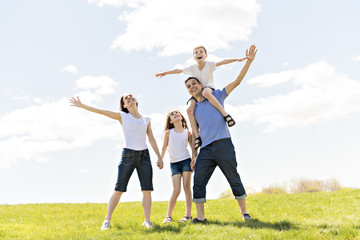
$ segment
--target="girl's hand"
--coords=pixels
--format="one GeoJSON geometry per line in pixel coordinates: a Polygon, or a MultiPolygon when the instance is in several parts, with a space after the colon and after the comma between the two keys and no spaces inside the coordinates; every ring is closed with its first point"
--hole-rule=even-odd
{"type": "Polygon", "coordinates": [[[78,96],[77,95],[77,99],[76,99],[73,97],[69,99],[70,104],[72,105],[70,106],[81,107],[82,104],[78,96]]]}
{"type": "Polygon", "coordinates": [[[161,158],[158,158],[157,162],[156,162],[158,167],[160,168],[158,169],[162,169],[163,167],[163,162],[161,158]]]}
{"type": "Polygon", "coordinates": [[[196,158],[197,157],[193,158],[190,164],[190,166],[193,172],[194,171],[195,171],[196,162],[196,158]]]}

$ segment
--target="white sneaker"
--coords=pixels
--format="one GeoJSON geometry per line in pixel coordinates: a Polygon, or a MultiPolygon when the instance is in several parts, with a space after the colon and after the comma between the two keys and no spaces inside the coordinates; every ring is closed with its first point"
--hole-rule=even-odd
{"type": "Polygon", "coordinates": [[[110,221],[106,220],[105,219],[102,225],[101,230],[108,230],[110,227],[110,221]]]}
{"type": "Polygon", "coordinates": [[[149,221],[147,222],[145,221],[142,225],[146,227],[147,228],[154,228],[153,224],[149,221]]]}

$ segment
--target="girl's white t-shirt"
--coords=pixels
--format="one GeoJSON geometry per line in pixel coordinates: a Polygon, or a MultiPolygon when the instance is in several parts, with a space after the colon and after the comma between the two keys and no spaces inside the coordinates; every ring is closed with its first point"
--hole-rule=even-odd
{"type": "Polygon", "coordinates": [[[126,142],[125,148],[126,148],[134,150],[138,150],[138,151],[147,149],[146,139],[146,135],[147,127],[151,120],[149,117],[145,117],[141,116],[138,120],[129,113],[127,113],[120,111],[121,116],[122,120],[122,127],[125,138],[125,142],[126,142]]]}
{"type": "Polygon", "coordinates": [[[170,163],[173,163],[181,161],[190,158],[190,156],[189,152],[187,148],[188,142],[188,130],[184,128],[183,132],[179,133],[175,132],[174,128],[173,128],[168,131],[170,131],[169,136],[168,151],[169,153],[170,163]]]}
{"type": "Polygon", "coordinates": [[[211,87],[215,89],[215,86],[213,77],[213,73],[216,69],[216,64],[217,63],[213,62],[206,61],[205,64],[204,68],[200,71],[197,64],[191,65],[183,69],[182,70],[184,74],[195,77],[205,86],[207,86],[211,87]]]}

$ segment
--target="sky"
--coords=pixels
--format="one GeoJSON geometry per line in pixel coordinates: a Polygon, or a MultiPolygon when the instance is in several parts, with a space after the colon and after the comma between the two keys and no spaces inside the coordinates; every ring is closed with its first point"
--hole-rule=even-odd
{"type": "MultiPolygon", "coordinates": [[[[0,204],[107,202],[113,191],[124,140],[120,124],[114,120],[70,106],[68,98],[79,95],[83,103],[112,111],[119,111],[119,98],[126,93],[131,93],[138,99],[140,114],[151,117],[154,134],[160,149],[166,112],[171,108],[180,109],[184,114],[189,96],[184,85],[185,75],[179,74],[156,78],[156,73],[192,64],[192,48],[202,44],[208,49],[208,60],[217,61],[222,59],[244,57],[246,49],[253,43],[258,47],[258,53],[242,83],[225,101],[225,108],[234,118],[237,124],[230,129],[237,156],[238,168],[243,184],[250,193],[272,185],[288,184],[294,180],[304,178],[322,180],[335,177],[344,187],[359,188],[360,150],[360,51],[359,16],[360,2],[355,0],[338,1],[334,0],[276,0],[272,1],[258,0],[188,0],[180,1],[158,0],[69,0],[55,1],[31,0],[1,1],[0,19],[0,204]]],[[[160,171],[156,166],[156,154],[150,150],[153,166],[154,201],[166,201],[171,197],[172,187],[168,154],[164,159],[165,167],[160,171]]],[[[234,79],[244,64],[237,62],[217,69],[214,74],[216,88],[221,88],[234,79]]],[[[208,184],[207,199],[215,199],[230,187],[218,168],[208,184]]],[[[129,183],[128,190],[121,201],[142,201],[138,175],[134,173],[129,183]]]]}

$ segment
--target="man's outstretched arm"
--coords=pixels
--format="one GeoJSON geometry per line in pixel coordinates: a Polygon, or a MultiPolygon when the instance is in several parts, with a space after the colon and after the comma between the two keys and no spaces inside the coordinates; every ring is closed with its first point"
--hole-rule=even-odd
{"type": "Polygon", "coordinates": [[[256,46],[252,44],[250,48],[246,50],[246,56],[247,60],[245,63],[245,64],[235,80],[231,82],[227,85],[225,87],[226,92],[228,95],[241,83],[247,72],[252,62],[255,58],[257,51],[256,46]]]}

